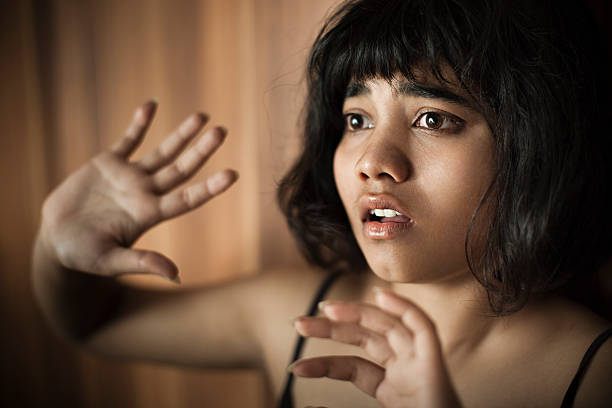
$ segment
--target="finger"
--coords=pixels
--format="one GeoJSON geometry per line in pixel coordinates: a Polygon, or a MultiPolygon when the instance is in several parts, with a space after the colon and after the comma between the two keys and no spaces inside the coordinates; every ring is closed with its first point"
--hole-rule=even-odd
{"type": "Polygon", "coordinates": [[[439,353],[440,349],[439,339],[435,325],[426,313],[417,305],[413,302],[396,294],[390,290],[378,288],[376,296],[376,301],[381,309],[401,319],[402,323],[413,333],[415,353],[439,353]]]}
{"type": "Polygon", "coordinates": [[[299,334],[306,337],[326,338],[335,341],[347,344],[358,346],[365,350],[377,363],[384,365],[388,359],[392,356],[392,351],[385,337],[382,336],[370,330],[365,329],[358,325],[353,323],[339,323],[333,322],[326,318],[316,317],[308,317],[304,316],[295,320],[294,325],[299,334]]]}
{"type": "Polygon", "coordinates": [[[202,113],[196,113],[187,119],[154,150],[149,153],[136,163],[137,165],[147,172],[152,173],[158,170],[169,163],[176,158],[185,147],[197,134],[202,128],[208,120],[208,116],[202,113]]]}
{"type": "Polygon", "coordinates": [[[302,377],[315,378],[325,377],[339,380],[352,382],[357,388],[374,397],[378,386],[384,378],[385,370],[376,364],[360,357],[350,356],[329,356],[298,360],[291,365],[289,369],[294,375],[302,377]]]}
{"type": "Polygon", "coordinates": [[[178,269],[172,261],[161,254],[152,251],[131,249],[129,248],[116,247],[100,257],[94,268],[94,272],[108,276],[116,276],[135,273],[142,274],[152,274],[161,276],[174,282],[179,284],[178,273],[178,269]]]}
{"type": "Polygon", "coordinates": [[[153,176],[153,181],[156,191],[161,194],[167,192],[186,180],[196,173],[207,160],[217,149],[222,143],[225,137],[226,131],[221,128],[214,128],[207,131],[196,144],[184,153],[172,164],[161,170],[153,176]]]}
{"type": "Polygon", "coordinates": [[[149,101],[137,109],[130,124],[125,132],[124,136],[112,145],[110,151],[123,158],[128,158],[136,149],[142,141],[146,132],[149,127],[157,108],[157,101],[149,101]]]}
{"type": "Polygon", "coordinates": [[[231,186],[238,179],[238,172],[231,170],[223,170],[211,176],[206,180],[199,182],[181,190],[175,191],[160,198],[159,209],[161,216],[163,220],[174,217],[196,208],[215,196],[221,193],[231,186]]]}
{"type": "Polygon", "coordinates": [[[399,350],[405,354],[412,353],[413,340],[411,331],[401,322],[399,318],[375,306],[363,303],[334,301],[325,301],[320,304],[321,311],[332,321],[350,323],[355,323],[361,326],[387,338],[392,350],[397,353],[399,350]],[[399,344],[403,345],[400,349],[394,348],[394,346],[399,344]]]}

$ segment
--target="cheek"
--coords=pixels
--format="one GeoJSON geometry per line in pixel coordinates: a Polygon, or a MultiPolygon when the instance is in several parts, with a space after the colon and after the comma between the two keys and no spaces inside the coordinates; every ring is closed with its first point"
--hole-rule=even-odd
{"type": "Polygon", "coordinates": [[[346,199],[348,194],[350,177],[351,173],[350,168],[350,161],[341,144],[336,149],[333,160],[333,168],[334,180],[342,202],[346,209],[347,203],[346,199]]]}
{"type": "Polygon", "coordinates": [[[462,212],[472,213],[475,209],[484,193],[493,179],[495,168],[493,138],[487,126],[481,126],[472,130],[472,137],[468,140],[463,141],[459,140],[446,146],[440,151],[440,155],[426,167],[429,174],[426,178],[430,181],[428,189],[440,191],[439,197],[448,205],[454,205],[462,212]]]}
{"type": "Polygon", "coordinates": [[[428,181],[422,184],[422,188],[426,195],[436,199],[431,201],[433,206],[448,209],[442,213],[451,212],[456,212],[458,217],[462,214],[472,213],[475,209],[490,180],[489,174],[490,172],[487,166],[474,166],[474,159],[462,159],[448,158],[433,166],[429,167],[423,179],[428,181]]]}
{"type": "MultiPolygon", "coordinates": [[[[437,216],[438,227],[463,245],[466,233],[475,212],[479,205],[482,198],[494,177],[495,169],[494,157],[492,146],[487,143],[481,143],[475,146],[462,146],[445,155],[444,160],[438,160],[427,169],[428,173],[424,178],[430,182],[421,184],[426,196],[430,197],[431,209],[437,216]]],[[[475,231],[470,231],[472,237],[475,231]]]]}

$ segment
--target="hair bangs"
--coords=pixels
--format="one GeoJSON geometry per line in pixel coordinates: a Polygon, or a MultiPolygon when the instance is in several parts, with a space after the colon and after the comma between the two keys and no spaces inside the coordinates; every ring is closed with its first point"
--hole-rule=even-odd
{"type": "Polygon", "coordinates": [[[309,66],[309,78],[316,83],[327,108],[337,115],[341,109],[348,84],[353,81],[359,82],[374,78],[382,78],[390,81],[399,76],[415,81],[418,73],[430,74],[441,83],[451,83],[450,79],[444,75],[445,67],[450,67],[462,87],[473,95],[473,91],[464,85],[473,82],[474,40],[477,35],[477,25],[470,22],[475,19],[474,10],[467,10],[453,2],[427,2],[422,0],[402,1],[398,0],[362,2],[352,0],[346,3],[332,15],[318,37],[310,57],[309,66]]]}

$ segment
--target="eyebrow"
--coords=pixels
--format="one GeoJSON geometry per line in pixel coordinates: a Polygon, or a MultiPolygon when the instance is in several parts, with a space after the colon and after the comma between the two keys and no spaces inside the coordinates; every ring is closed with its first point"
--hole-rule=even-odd
{"type": "Polygon", "coordinates": [[[360,82],[351,82],[347,87],[345,94],[345,99],[369,94],[370,92],[369,88],[362,83],[360,82]]]}
{"type": "MultiPolygon", "coordinates": [[[[435,99],[442,100],[447,102],[461,105],[465,107],[473,109],[473,106],[463,97],[453,92],[446,88],[441,87],[429,86],[411,81],[403,81],[396,88],[400,95],[405,95],[421,97],[429,99],[435,99]]],[[[345,99],[370,94],[370,88],[361,82],[353,82],[348,85],[345,94],[345,99]]]]}

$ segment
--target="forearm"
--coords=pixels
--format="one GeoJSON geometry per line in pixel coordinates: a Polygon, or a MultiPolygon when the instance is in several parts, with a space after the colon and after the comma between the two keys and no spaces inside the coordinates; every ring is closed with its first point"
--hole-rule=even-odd
{"type": "Polygon", "coordinates": [[[120,284],[114,279],[97,276],[72,270],[62,267],[50,248],[46,246],[40,230],[33,247],[32,266],[32,282],[35,296],[44,315],[51,326],[60,336],[72,342],[79,343],[83,342],[108,320],[120,301],[122,290],[120,284]]]}

